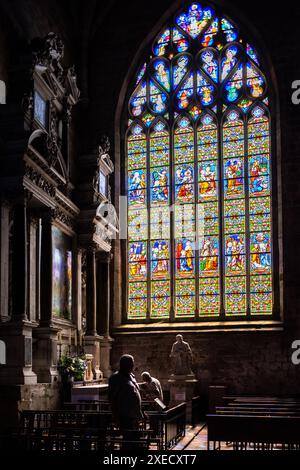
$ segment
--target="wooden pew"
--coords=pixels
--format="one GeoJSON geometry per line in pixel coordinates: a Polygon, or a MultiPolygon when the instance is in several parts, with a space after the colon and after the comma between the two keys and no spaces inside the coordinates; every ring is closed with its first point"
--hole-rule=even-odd
{"type": "MultiPolygon", "coordinates": [[[[77,450],[82,448],[91,450],[104,449],[115,449],[124,446],[124,440],[119,429],[112,423],[112,415],[110,411],[73,410],[39,411],[31,410],[21,412],[20,426],[8,436],[13,446],[30,450],[77,450]]],[[[138,437],[137,442],[139,447],[149,446],[146,448],[168,449],[177,443],[179,439],[185,435],[186,411],[186,405],[183,403],[163,412],[149,411],[145,412],[146,418],[142,423],[142,427],[137,432],[138,437]]]]}
{"type": "Polygon", "coordinates": [[[300,421],[300,416],[289,417],[285,416],[260,416],[238,415],[209,414],[207,418],[208,433],[207,440],[207,449],[211,450],[211,443],[213,443],[213,450],[220,449],[220,442],[232,442],[235,450],[244,450],[248,448],[249,443],[254,443],[254,449],[262,449],[271,448],[276,444],[281,444],[283,449],[287,448],[300,450],[300,435],[299,431],[300,421]],[[219,444],[218,448],[215,443],[219,444]]]}

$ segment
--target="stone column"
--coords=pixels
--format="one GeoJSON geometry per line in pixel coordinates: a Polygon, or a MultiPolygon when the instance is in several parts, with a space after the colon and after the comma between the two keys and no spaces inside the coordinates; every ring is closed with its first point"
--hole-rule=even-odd
{"type": "Polygon", "coordinates": [[[93,361],[94,378],[97,379],[102,378],[103,374],[100,370],[100,337],[97,332],[97,322],[96,299],[96,260],[95,249],[92,247],[87,250],[86,257],[86,332],[84,340],[84,345],[85,353],[93,355],[93,361]]]}
{"type": "Polygon", "coordinates": [[[87,303],[86,308],[87,320],[86,331],[86,335],[91,336],[97,336],[97,330],[96,319],[97,321],[96,312],[96,270],[95,249],[88,249],[86,256],[86,301],[87,303]]]}
{"type": "Polygon", "coordinates": [[[12,268],[13,272],[12,281],[12,289],[13,297],[12,301],[13,319],[17,321],[27,320],[27,309],[28,305],[27,301],[28,289],[28,243],[27,210],[26,199],[22,204],[18,204],[14,209],[13,232],[12,268]]]}
{"type": "Polygon", "coordinates": [[[27,209],[27,202],[25,198],[13,208],[12,261],[12,316],[11,321],[2,323],[1,334],[1,339],[5,342],[7,352],[6,365],[0,368],[0,383],[7,385],[34,384],[38,381],[36,375],[32,370],[32,329],[33,325],[28,321],[27,312],[28,305],[27,301],[28,291],[28,244],[27,209]]]}
{"type": "Polygon", "coordinates": [[[8,320],[9,314],[9,224],[9,216],[10,208],[8,204],[2,201],[1,206],[1,215],[0,232],[1,254],[0,277],[0,321],[4,321],[8,320]]]}
{"type": "Polygon", "coordinates": [[[30,217],[29,226],[29,240],[28,253],[29,257],[28,262],[29,277],[28,302],[28,316],[31,321],[37,321],[37,273],[37,264],[38,260],[37,255],[37,239],[38,219],[30,217]]]}
{"type": "Polygon", "coordinates": [[[99,252],[97,259],[97,309],[98,331],[101,337],[100,343],[101,357],[101,369],[106,378],[110,376],[112,372],[110,364],[110,354],[113,340],[110,336],[110,264],[112,257],[111,253],[99,252]]]}
{"type": "Polygon", "coordinates": [[[53,266],[52,230],[51,216],[50,212],[42,213],[41,230],[41,264],[40,287],[40,321],[39,326],[34,332],[35,347],[33,361],[34,370],[38,377],[38,381],[44,383],[52,383],[56,381],[58,377],[57,362],[57,334],[59,329],[52,324],[52,270],[53,266]]]}
{"type": "Polygon", "coordinates": [[[75,282],[76,286],[75,291],[75,300],[74,298],[75,306],[76,317],[75,321],[78,333],[79,333],[79,337],[81,337],[82,331],[82,250],[78,249],[77,250],[77,257],[76,255],[77,260],[76,265],[75,282]]]}

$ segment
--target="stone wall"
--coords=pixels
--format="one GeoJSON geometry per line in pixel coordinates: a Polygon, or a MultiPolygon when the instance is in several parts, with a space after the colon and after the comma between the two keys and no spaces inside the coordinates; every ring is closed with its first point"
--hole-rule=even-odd
{"type": "Polygon", "coordinates": [[[37,385],[0,386],[0,431],[8,425],[8,422],[10,426],[16,426],[19,417],[19,413],[24,410],[51,410],[60,408],[60,399],[61,397],[59,384],[35,384],[37,385]]]}
{"type": "MultiPolygon", "coordinates": [[[[208,385],[227,385],[229,393],[248,394],[269,394],[273,395],[290,394],[300,394],[300,366],[293,365],[291,361],[292,350],[290,338],[282,332],[233,332],[221,331],[214,333],[210,332],[200,333],[183,333],[184,340],[189,342],[194,356],[194,371],[199,381],[199,390],[202,396],[207,396],[208,385]]],[[[136,368],[134,372],[139,381],[140,375],[144,370],[150,371],[153,376],[159,378],[162,382],[164,390],[168,389],[167,381],[171,370],[171,365],[169,355],[177,332],[172,333],[126,334],[116,336],[113,351],[112,363],[113,369],[117,369],[119,357],[126,353],[134,355],[136,368]]]]}

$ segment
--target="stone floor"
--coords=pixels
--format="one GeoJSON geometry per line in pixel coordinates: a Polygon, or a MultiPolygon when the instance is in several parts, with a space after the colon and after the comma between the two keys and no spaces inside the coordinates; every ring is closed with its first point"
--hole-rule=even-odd
{"type": "MultiPolygon", "coordinates": [[[[188,425],[186,428],[186,436],[171,450],[176,450],[180,451],[184,450],[193,451],[201,450],[199,451],[207,451],[207,427],[204,422],[194,427],[188,425]]],[[[233,450],[232,443],[228,443],[222,442],[221,445],[221,450],[224,451],[229,450],[227,451],[233,450]]],[[[271,450],[279,451],[283,449],[281,444],[275,444],[271,450]]],[[[246,450],[254,450],[253,444],[252,446],[250,443],[246,450]]]]}
{"type": "MultiPolygon", "coordinates": [[[[186,435],[172,450],[186,450],[190,451],[199,450],[207,450],[207,428],[205,423],[201,423],[195,427],[187,426],[186,431],[186,435]]],[[[231,444],[227,445],[222,443],[221,450],[233,450],[231,444]]]]}

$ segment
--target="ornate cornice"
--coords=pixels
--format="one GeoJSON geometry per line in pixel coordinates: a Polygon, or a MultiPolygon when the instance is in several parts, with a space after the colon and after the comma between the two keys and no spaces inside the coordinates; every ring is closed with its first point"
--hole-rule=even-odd
{"type": "Polygon", "coordinates": [[[53,220],[61,222],[64,225],[68,227],[73,231],[75,228],[76,224],[74,218],[73,218],[67,214],[60,208],[57,207],[51,210],[51,216],[53,220]]]}
{"type": "Polygon", "coordinates": [[[55,197],[56,189],[54,185],[52,184],[43,176],[35,169],[27,165],[25,167],[25,174],[24,176],[30,179],[37,187],[41,189],[51,197],[53,198],[55,197]]]}

